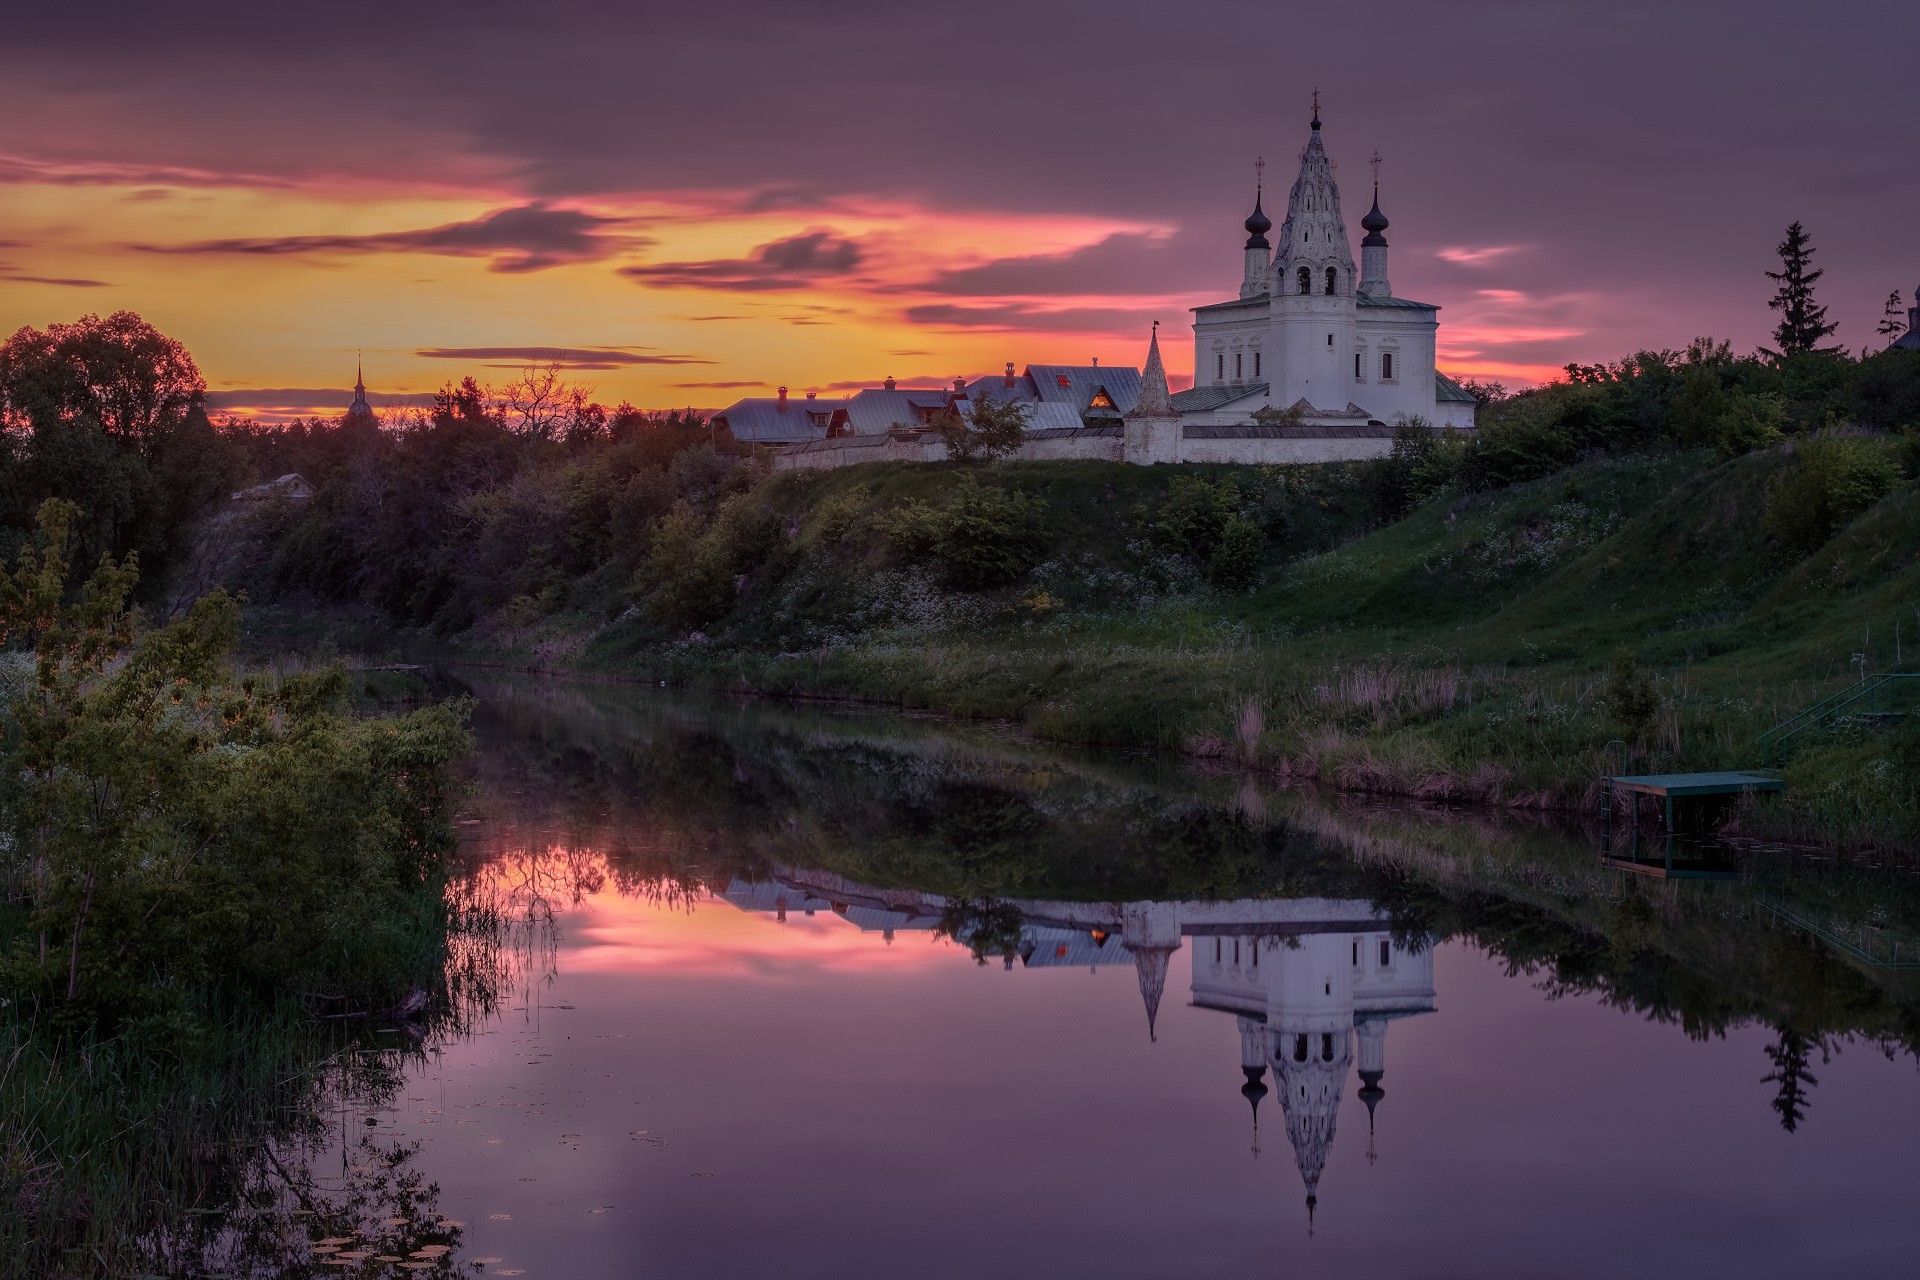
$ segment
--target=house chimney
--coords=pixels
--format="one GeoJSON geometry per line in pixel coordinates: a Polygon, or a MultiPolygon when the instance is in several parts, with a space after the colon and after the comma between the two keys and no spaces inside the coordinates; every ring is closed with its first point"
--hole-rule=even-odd
{"type": "Polygon", "coordinates": [[[896,381],[893,376],[889,375],[884,381],[883,385],[885,390],[892,391],[896,389],[896,381]]]}
{"type": "Polygon", "coordinates": [[[1007,389],[1013,389],[1016,379],[1014,362],[1009,361],[1005,364],[1003,380],[1003,386],[1007,389]]]}
{"type": "Polygon", "coordinates": [[[788,388],[782,384],[777,390],[778,402],[778,410],[783,412],[787,409],[788,399],[788,388]]]}
{"type": "Polygon", "coordinates": [[[965,391],[965,380],[964,376],[956,376],[953,383],[953,389],[956,391],[965,391]]]}
{"type": "Polygon", "coordinates": [[[806,393],[806,399],[810,401],[817,399],[817,389],[809,389],[806,393]]]}
{"type": "Polygon", "coordinates": [[[1096,355],[1091,358],[1092,367],[1099,368],[1099,357],[1096,355]]]}

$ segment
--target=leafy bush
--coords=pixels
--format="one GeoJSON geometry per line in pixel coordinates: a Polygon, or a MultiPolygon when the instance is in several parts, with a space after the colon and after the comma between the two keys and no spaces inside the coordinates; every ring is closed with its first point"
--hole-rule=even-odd
{"type": "Polygon", "coordinates": [[[1207,567],[1208,577],[1215,585],[1228,589],[1246,589],[1257,581],[1265,560],[1265,541],[1259,526],[1245,516],[1236,514],[1227,518],[1207,567]]]}
{"type": "Polygon", "coordinates": [[[1835,532],[1891,491],[1900,482],[1900,469],[1882,442],[1862,437],[1829,437],[1803,441],[1798,447],[1796,464],[1773,485],[1762,524],[1766,531],[1796,549],[1810,550],[1824,544],[1835,532]]]}
{"type": "Polygon", "coordinates": [[[937,506],[914,500],[875,523],[897,549],[912,560],[929,560],[938,565],[949,585],[965,591],[1006,585],[1034,566],[1045,552],[1044,502],[1020,491],[981,486],[970,476],[965,476],[947,503],[937,506]]]}
{"type": "Polygon", "coordinates": [[[1615,654],[1605,692],[1605,699],[1610,717],[1628,742],[1638,742],[1644,738],[1660,708],[1660,698],[1650,679],[1640,667],[1631,649],[1623,646],[1615,654]]]}
{"type": "Polygon", "coordinates": [[[170,626],[143,632],[128,602],[137,577],[130,560],[104,560],[74,599],[64,552],[76,514],[70,505],[49,501],[41,510],[39,535],[0,576],[0,638],[34,648],[32,675],[8,698],[0,725],[0,877],[19,912],[16,932],[0,941],[0,987],[19,1009],[64,1035],[135,1028],[159,1046],[192,1033],[202,992],[330,991],[358,999],[391,1001],[420,968],[414,948],[421,913],[440,911],[438,884],[451,848],[449,765],[467,746],[458,713],[441,707],[390,720],[359,721],[345,712],[346,674],[338,668],[280,680],[233,674],[227,662],[240,625],[238,603],[216,590],[170,626]]]}
{"type": "Polygon", "coordinates": [[[1232,480],[1213,482],[1197,477],[1176,476],[1169,483],[1167,496],[1151,521],[1152,536],[1159,545],[1205,564],[1214,553],[1230,520],[1236,516],[1240,502],[1239,489],[1232,480]]]}

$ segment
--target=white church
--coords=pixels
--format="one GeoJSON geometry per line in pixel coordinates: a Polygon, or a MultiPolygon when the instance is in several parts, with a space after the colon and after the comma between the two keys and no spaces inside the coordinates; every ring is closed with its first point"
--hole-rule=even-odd
{"type": "Polygon", "coordinates": [[[1029,366],[1026,373],[957,381],[951,390],[909,393],[888,385],[835,401],[749,398],[723,411],[713,420],[740,440],[775,445],[775,469],[834,467],[879,460],[940,460],[946,449],[928,423],[943,408],[966,413],[983,398],[1028,404],[1031,418],[1019,459],[1094,459],[1139,463],[1300,463],[1356,460],[1388,454],[1396,430],[1412,422],[1437,430],[1474,431],[1476,400],[1435,366],[1440,306],[1394,296],[1388,272],[1388,220],[1380,211],[1377,173],[1357,266],[1331,161],[1325,148],[1317,102],[1275,246],[1258,183],[1243,248],[1238,297],[1194,308],[1194,386],[1170,395],[1156,327],[1143,371],[1107,366],[1029,366]],[[928,401],[899,409],[910,394],[928,401]]]}

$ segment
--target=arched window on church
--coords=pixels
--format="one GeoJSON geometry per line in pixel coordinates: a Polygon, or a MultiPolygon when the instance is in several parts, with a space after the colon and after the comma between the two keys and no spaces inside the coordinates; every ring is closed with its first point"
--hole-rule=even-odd
{"type": "Polygon", "coordinates": [[[1381,377],[1383,381],[1392,381],[1395,377],[1393,352],[1382,353],[1381,362],[1381,377]]]}
{"type": "Polygon", "coordinates": [[[1308,1054],[1308,1043],[1306,1035],[1300,1034],[1295,1037],[1295,1044],[1292,1059],[1296,1062],[1306,1062],[1308,1054]]]}
{"type": "Polygon", "coordinates": [[[1332,1062],[1334,1055],[1333,1037],[1331,1033],[1322,1033],[1322,1043],[1321,1052],[1322,1060],[1326,1062],[1332,1062]]]}
{"type": "Polygon", "coordinates": [[[1326,269],[1325,286],[1325,292],[1329,297],[1336,294],[1337,272],[1335,268],[1330,267],[1326,269]]]}
{"type": "Polygon", "coordinates": [[[1244,355],[1240,352],[1235,352],[1235,380],[1238,381],[1244,377],[1244,355]]]}
{"type": "Polygon", "coordinates": [[[1312,282],[1311,267],[1301,266],[1298,271],[1299,291],[1302,295],[1312,294],[1312,282]]]}
{"type": "Polygon", "coordinates": [[[1253,352],[1253,374],[1256,379],[1262,376],[1262,370],[1261,353],[1258,349],[1253,352]]]}
{"type": "Polygon", "coordinates": [[[1224,365],[1225,357],[1224,353],[1217,353],[1217,360],[1216,381],[1224,381],[1225,376],[1224,371],[1224,365]]]}

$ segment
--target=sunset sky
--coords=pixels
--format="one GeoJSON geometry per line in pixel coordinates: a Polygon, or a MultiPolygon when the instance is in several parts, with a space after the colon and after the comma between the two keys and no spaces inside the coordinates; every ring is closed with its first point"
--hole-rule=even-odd
{"type": "Polygon", "coordinates": [[[466,373],[499,381],[531,356],[561,354],[607,403],[714,406],[782,384],[827,393],[891,376],[935,382],[1030,362],[1139,363],[1151,319],[1171,327],[1170,367],[1190,372],[1187,307],[1235,295],[1256,155],[1268,158],[1269,212],[1280,218],[1317,86],[1351,230],[1367,207],[1368,155],[1380,151],[1395,293],[1442,305],[1441,369],[1520,382],[1548,377],[1560,366],[1715,334],[1745,351],[1765,339],[1772,247],[1796,217],[1813,232],[1839,342],[1870,346],[1887,292],[1920,284],[1920,7],[1908,2],[1357,4],[988,1],[959,5],[709,0],[701,4],[107,4],[9,6],[0,51],[0,333],[127,307],[189,345],[221,410],[266,417],[343,408],[360,351],[375,407],[399,405],[466,373]]]}

